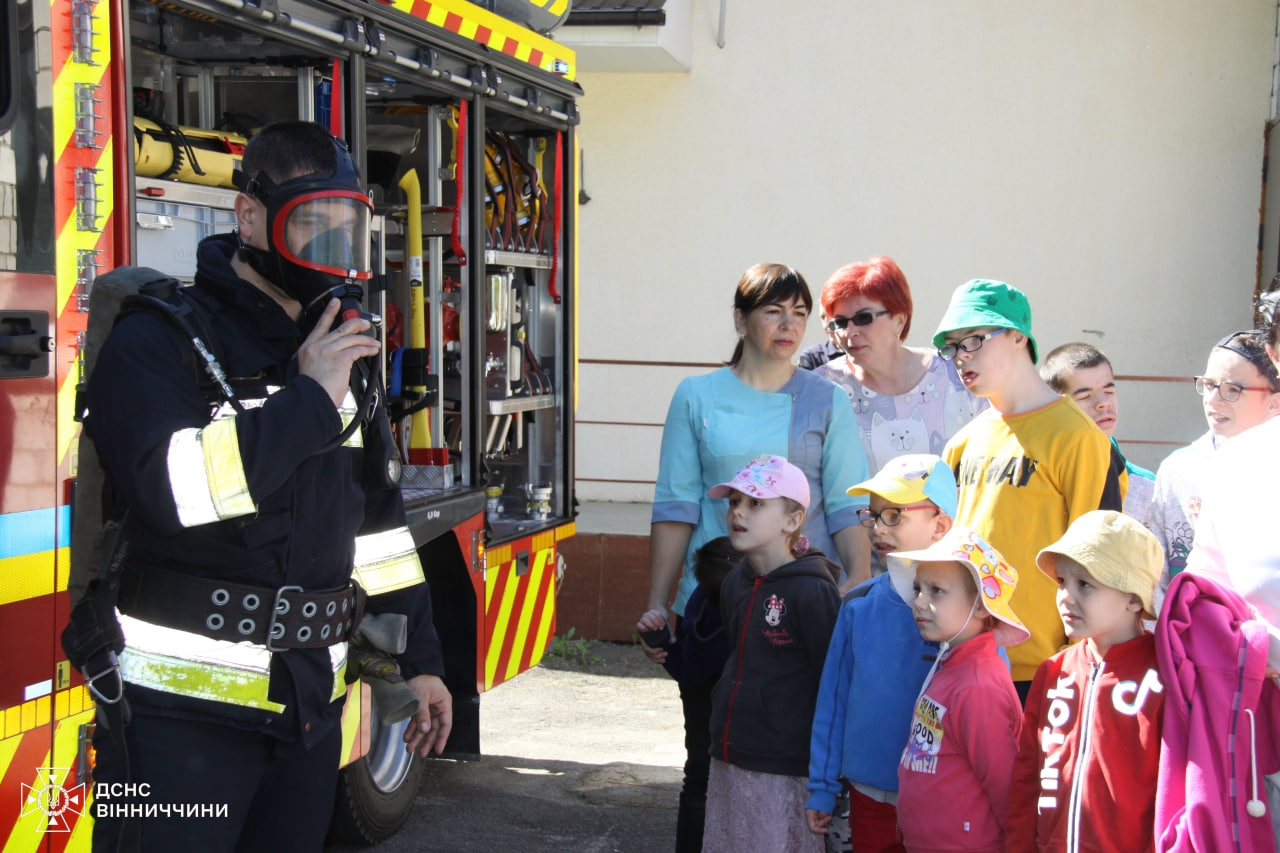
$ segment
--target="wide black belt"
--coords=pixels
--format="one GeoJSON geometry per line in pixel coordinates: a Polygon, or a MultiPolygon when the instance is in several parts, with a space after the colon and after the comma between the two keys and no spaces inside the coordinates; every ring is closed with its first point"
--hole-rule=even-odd
{"type": "Polygon", "coordinates": [[[117,605],[122,613],[144,621],[221,640],[259,643],[274,651],[328,647],[347,639],[359,620],[365,599],[363,589],[353,582],[334,590],[308,591],[294,585],[271,588],[210,579],[148,566],[128,565],[122,570],[117,605]]]}

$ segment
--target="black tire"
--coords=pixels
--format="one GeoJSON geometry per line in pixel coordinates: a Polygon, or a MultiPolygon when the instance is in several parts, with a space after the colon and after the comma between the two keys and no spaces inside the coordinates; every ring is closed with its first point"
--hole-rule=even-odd
{"type": "MultiPolygon", "coordinates": [[[[369,753],[340,771],[335,807],[330,830],[331,839],[348,843],[370,845],[383,841],[395,834],[407,819],[415,802],[424,770],[424,759],[406,754],[402,735],[409,721],[390,726],[374,724],[369,753]]],[[[377,706],[371,706],[373,718],[377,720],[377,706]]]]}

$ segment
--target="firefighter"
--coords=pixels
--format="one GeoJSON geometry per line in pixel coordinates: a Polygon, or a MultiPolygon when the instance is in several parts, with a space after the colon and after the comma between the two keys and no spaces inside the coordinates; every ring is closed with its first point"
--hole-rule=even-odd
{"type": "Polygon", "coordinates": [[[123,515],[128,546],[116,601],[127,645],[119,660],[131,721],[124,727],[123,750],[101,723],[93,735],[97,754],[94,850],[110,850],[139,831],[143,851],[321,850],[333,807],[340,754],[346,641],[361,611],[409,615],[408,650],[395,658],[420,705],[405,734],[406,748],[422,756],[443,750],[453,718],[428,588],[408,529],[400,492],[387,470],[385,411],[359,377],[375,375],[379,345],[362,315],[339,319],[339,298],[355,299],[368,276],[370,206],[347,148],[318,124],[290,121],[268,125],[249,141],[237,180],[237,233],[208,237],[198,245],[196,283],[182,297],[194,301],[235,398],[232,404],[204,378],[190,345],[158,313],[126,314],[106,341],[89,384],[87,426],[109,479],[112,507],[123,515]]]}

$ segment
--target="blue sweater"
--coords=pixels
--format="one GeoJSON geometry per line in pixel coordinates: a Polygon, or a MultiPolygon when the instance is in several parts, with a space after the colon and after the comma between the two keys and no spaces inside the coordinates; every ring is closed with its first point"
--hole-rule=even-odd
{"type": "Polygon", "coordinates": [[[891,586],[889,574],[882,574],[859,586],[841,607],[824,666],[811,735],[808,808],[831,814],[841,785],[838,778],[843,776],[852,782],[890,792],[898,791],[897,766],[908,737],[915,699],[937,652],[937,644],[924,641],[916,628],[911,609],[891,586]]]}

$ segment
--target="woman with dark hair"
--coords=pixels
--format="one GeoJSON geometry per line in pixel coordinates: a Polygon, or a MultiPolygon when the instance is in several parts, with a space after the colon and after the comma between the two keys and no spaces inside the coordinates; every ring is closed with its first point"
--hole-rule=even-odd
{"type": "MultiPolygon", "coordinates": [[[[698,548],[727,533],[727,499],[707,497],[712,486],[728,481],[753,458],[766,453],[783,457],[803,471],[810,486],[811,501],[804,529],[808,542],[844,567],[846,589],[870,577],[870,543],[856,513],[868,499],[846,495],[846,488],[869,475],[847,395],[830,382],[793,365],[812,309],[812,296],[801,274],[781,264],[758,264],[745,271],[735,292],[733,318],[739,340],[729,363],[718,371],[684,379],[674,394],[664,426],[650,537],[650,590],[645,622],[665,619],[671,588],[679,580],[673,610],[679,619],[696,584],[692,569],[698,548]]],[[[677,850],[701,849],[701,818],[707,777],[689,773],[695,762],[688,762],[677,834],[677,850]]],[[[689,755],[709,747],[710,688],[681,691],[689,755]]],[[[647,655],[661,652],[644,646],[647,655]]]]}
{"type": "Polygon", "coordinates": [[[940,454],[948,439],[989,405],[986,400],[970,393],[961,382],[953,362],[941,358],[933,348],[912,348],[903,344],[911,328],[913,303],[906,277],[893,259],[880,255],[867,261],[846,265],[835,272],[822,287],[821,303],[829,331],[844,353],[814,371],[844,388],[851,399],[870,470],[876,473],[891,459],[910,453],[940,454]]]}

